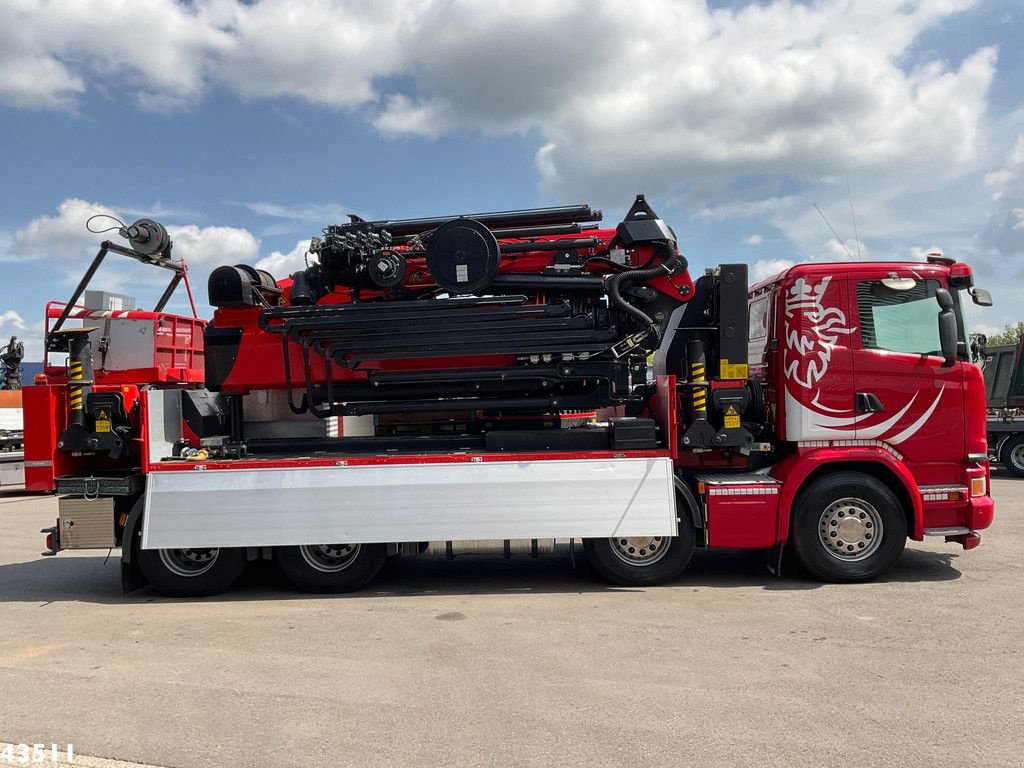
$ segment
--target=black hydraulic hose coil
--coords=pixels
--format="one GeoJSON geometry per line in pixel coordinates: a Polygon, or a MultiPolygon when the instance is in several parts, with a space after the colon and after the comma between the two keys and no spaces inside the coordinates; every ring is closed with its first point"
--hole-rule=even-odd
{"type": "Polygon", "coordinates": [[[687,263],[684,257],[673,254],[673,256],[657,266],[644,269],[630,270],[616,274],[608,278],[606,284],[607,293],[612,304],[641,322],[656,339],[660,342],[662,334],[660,328],[656,322],[642,310],[624,299],[621,292],[624,285],[643,281],[663,275],[674,275],[687,268],[687,263]]]}

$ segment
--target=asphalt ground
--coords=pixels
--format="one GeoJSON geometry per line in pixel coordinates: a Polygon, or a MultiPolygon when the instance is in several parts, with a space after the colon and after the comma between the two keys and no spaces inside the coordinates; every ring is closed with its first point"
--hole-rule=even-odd
{"type": "Polygon", "coordinates": [[[86,552],[42,558],[40,528],[53,524],[56,501],[7,491],[0,493],[0,768],[6,743],[73,744],[76,765],[115,766],[102,758],[152,766],[603,765],[780,766],[1024,766],[1024,481],[996,476],[997,521],[971,553],[937,540],[911,544],[890,576],[867,585],[822,585],[794,576],[772,577],[756,552],[700,553],[676,584],[647,590],[606,587],[562,556],[540,559],[403,560],[391,565],[368,590],[353,596],[313,597],[292,592],[269,563],[254,569],[237,589],[217,597],[186,601],[162,598],[148,589],[122,596],[116,554],[86,552]]]}

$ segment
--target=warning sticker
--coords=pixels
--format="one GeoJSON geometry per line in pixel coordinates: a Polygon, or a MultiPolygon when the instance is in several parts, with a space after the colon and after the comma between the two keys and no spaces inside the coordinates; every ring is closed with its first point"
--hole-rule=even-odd
{"type": "Polygon", "coordinates": [[[109,412],[105,409],[99,409],[96,414],[95,421],[95,430],[97,433],[102,432],[111,433],[111,424],[109,412]]]}
{"type": "Polygon", "coordinates": [[[740,364],[730,364],[727,359],[720,360],[720,378],[725,379],[744,379],[748,378],[748,366],[746,363],[740,364]]]}
{"type": "MultiPolygon", "coordinates": [[[[739,415],[726,415],[724,418],[724,427],[727,429],[735,429],[740,428],[741,424],[739,415]]],[[[735,409],[730,408],[731,411],[735,409]]]]}

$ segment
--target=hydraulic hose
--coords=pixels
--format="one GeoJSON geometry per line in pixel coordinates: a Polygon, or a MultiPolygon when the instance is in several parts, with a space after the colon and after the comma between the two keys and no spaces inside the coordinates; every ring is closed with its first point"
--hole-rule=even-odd
{"type": "Polygon", "coordinates": [[[649,316],[639,308],[625,300],[621,294],[624,285],[645,281],[652,278],[664,275],[673,275],[687,268],[687,263],[684,257],[673,254],[671,258],[654,267],[625,271],[609,277],[606,283],[606,289],[611,303],[643,324],[648,330],[648,334],[653,334],[660,343],[661,337],[661,330],[657,323],[649,316]]]}

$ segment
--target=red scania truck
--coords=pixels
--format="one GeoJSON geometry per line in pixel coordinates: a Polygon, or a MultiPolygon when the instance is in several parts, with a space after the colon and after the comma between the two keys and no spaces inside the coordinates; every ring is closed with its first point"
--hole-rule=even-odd
{"type": "Polygon", "coordinates": [[[120,547],[125,589],[148,582],[167,595],[206,595],[230,587],[250,560],[273,558],[296,587],[313,592],[348,592],[369,583],[389,556],[474,551],[533,554],[579,543],[598,574],[621,585],[654,585],[676,578],[696,547],[760,549],[778,564],[786,545],[810,576],[829,581],[863,581],[887,571],[910,539],[937,536],[971,550],[991,523],[984,378],[969,358],[963,303],[991,304],[966,265],[936,255],[923,262],[804,264],[749,287],[745,264],[723,264],[692,278],[673,231],[640,196],[617,227],[600,228],[601,213],[585,205],[410,220],[352,221],[328,226],[311,241],[306,268],[283,278],[246,265],[219,267],[209,278],[210,322],[163,311],[185,271],[161,225],[145,219],[120,229],[127,246],[106,241],[69,302],[48,304],[45,372],[25,392],[27,489],[60,493],[59,520],[46,534],[48,555],[64,549],[120,547]],[[101,260],[113,252],[170,270],[172,281],[153,311],[119,308],[81,297],[101,260]],[[340,437],[324,425],[341,422],[340,437]]]}

